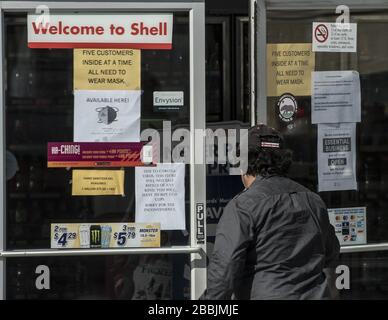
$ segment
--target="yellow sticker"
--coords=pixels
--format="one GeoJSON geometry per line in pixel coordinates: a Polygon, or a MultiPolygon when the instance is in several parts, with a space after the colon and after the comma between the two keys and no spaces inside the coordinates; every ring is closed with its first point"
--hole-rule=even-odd
{"type": "Polygon", "coordinates": [[[141,78],[140,74],[141,66],[141,51],[133,49],[74,49],[74,90],[140,90],[141,86],[141,78]]]}
{"type": "Polygon", "coordinates": [[[301,43],[299,44],[267,44],[267,96],[274,97],[272,96],[278,97],[285,93],[290,93],[296,96],[311,96],[311,74],[314,70],[315,66],[315,55],[312,51],[312,43],[301,43]]]}
{"type": "Polygon", "coordinates": [[[124,170],[73,170],[72,187],[72,196],[85,196],[108,195],[124,195],[124,170]]]}
{"type": "Polygon", "coordinates": [[[105,248],[154,247],[160,247],[160,223],[108,223],[70,223],[69,224],[55,223],[51,224],[51,248],[60,249],[99,248],[105,248]]]}

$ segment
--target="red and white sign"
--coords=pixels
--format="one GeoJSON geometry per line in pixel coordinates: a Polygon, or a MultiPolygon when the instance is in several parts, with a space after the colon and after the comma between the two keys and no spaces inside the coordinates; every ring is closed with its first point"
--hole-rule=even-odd
{"type": "Polygon", "coordinates": [[[43,19],[41,15],[28,14],[28,46],[31,48],[121,48],[144,49],[172,49],[173,14],[127,14],[123,15],[119,14],[69,14],[59,15],[51,14],[43,19]]]}
{"type": "Polygon", "coordinates": [[[323,24],[318,24],[320,25],[316,26],[314,33],[315,40],[321,43],[323,43],[327,41],[329,34],[328,28],[323,24]]]}
{"type": "Polygon", "coordinates": [[[357,23],[335,23],[317,22],[313,22],[312,35],[313,48],[313,52],[357,52],[357,23]]]}

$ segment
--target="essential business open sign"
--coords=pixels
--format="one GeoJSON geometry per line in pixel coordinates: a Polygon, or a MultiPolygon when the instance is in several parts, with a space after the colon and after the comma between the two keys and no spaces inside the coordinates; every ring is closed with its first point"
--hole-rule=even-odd
{"type": "Polygon", "coordinates": [[[60,14],[62,15],[50,14],[46,19],[42,19],[42,15],[28,14],[28,44],[29,48],[121,48],[144,49],[172,49],[173,14],[124,14],[60,14]]]}

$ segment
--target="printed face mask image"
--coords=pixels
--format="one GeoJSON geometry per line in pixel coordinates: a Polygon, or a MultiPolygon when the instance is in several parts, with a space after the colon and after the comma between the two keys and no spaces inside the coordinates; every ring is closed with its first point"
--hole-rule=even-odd
{"type": "Polygon", "coordinates": [[[119,109],[114,107],[107,106],[105,107],[96,108],[96,110],[98,113],[98,123],[103,123],[107,125],[111,124],[112,122],[117,121],[117,114],[119,111],[119,109]]]}

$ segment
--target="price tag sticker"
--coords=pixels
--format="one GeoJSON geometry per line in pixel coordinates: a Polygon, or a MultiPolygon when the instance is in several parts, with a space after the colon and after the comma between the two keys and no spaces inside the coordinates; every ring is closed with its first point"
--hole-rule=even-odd
{"type": "Polygon", "coordinates": [[[51,232],[52,236],[51,243],[51,248],[73,248],[78,245],[79,246],[78,234],[77,230],[70,225],[53,224],[52,226],[51,224],[51,232]]]}
{"type": "Polygon", "coordinates": [[[113,236],[114,240],[114,245],[112,246],[122,247],[131,246],[135,246],[138,242],[136,238],[136,234],[137,234],[135,226],[132,226],[125,224],[121,226],[120,226],[118,231],[114,232],[113,236]]]}
{"type": "Polygon", "coordinates": [[[84,248],[113,248],[160,247],[160,223],[153,224],[149,223],[94,223],[92,224],[84,223],[82,224],[51,224],[51,248],[60,249],[64,249],[69,248],[73,249],[84,248]]]}

